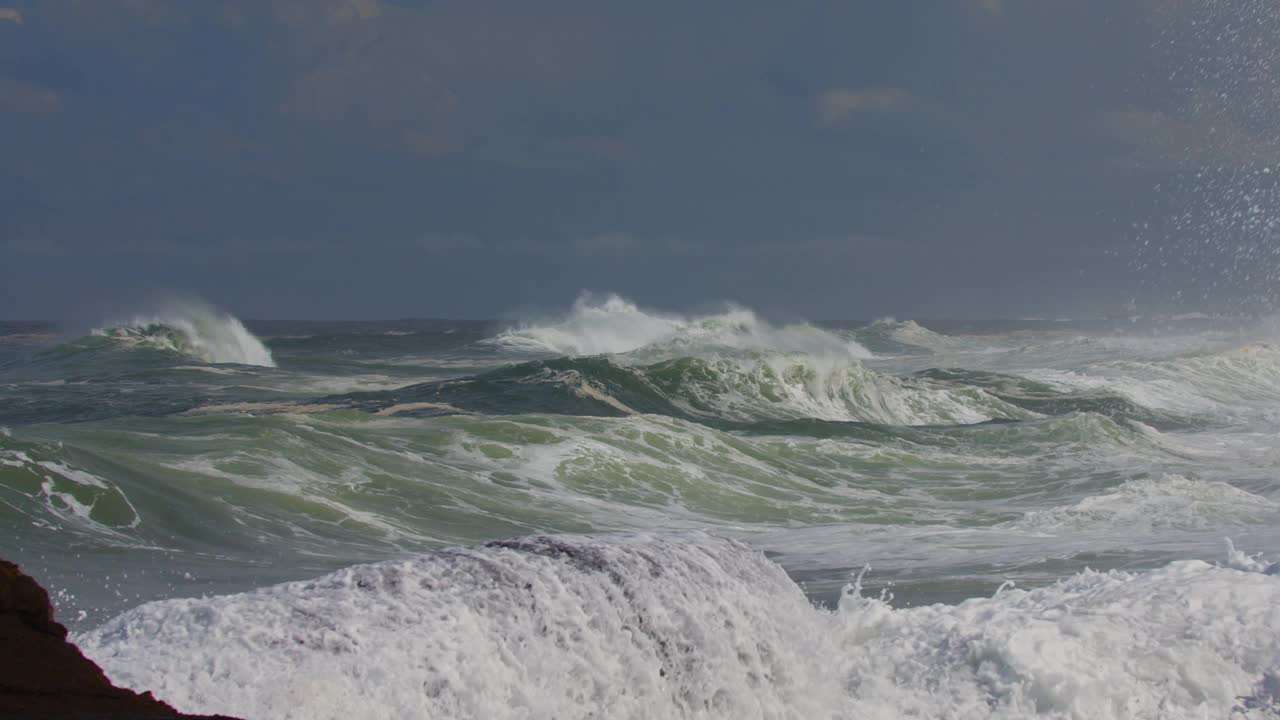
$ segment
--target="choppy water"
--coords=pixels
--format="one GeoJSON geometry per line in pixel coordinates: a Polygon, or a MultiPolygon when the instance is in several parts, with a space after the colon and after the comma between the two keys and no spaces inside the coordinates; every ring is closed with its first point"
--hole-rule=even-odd
{"type": "Polygon", "coordinates": [[[520,326],[448,321],[245,324],[203,307],[172,308],[80,335],[30,323],[0,326],[0,522],[7,528],[0,550],[48,583],[84,649],[120,682],[148,689],[184,709],[259,717],[793,718],[1002,717],[1127,718],[1274,717],[1280,708],[1280,501],[1280,335],[1270,323],[1207,318],[1088,322],[770,324],[740,307],[698,317],[653,314],[613,297],[582,300],[566,315],[520,326]]]}

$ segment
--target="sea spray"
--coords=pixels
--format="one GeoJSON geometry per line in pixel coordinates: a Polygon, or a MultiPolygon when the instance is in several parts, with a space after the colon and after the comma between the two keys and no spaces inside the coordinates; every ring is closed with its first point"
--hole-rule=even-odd
{"type": "Polygon", "coordinates": [[[598,296],[583,293],[566,316],[549,321],[525,323],[500,334],[490,341],[492,345],[511,351],[572,356],[638,353],[651,361],[660,357],[681,357],[720,351],[791,351],[824,356],[864,358],[871,356],[862,346],[831,331],[804,324],[777,327],[761,319],[750,310],[732,304],[722,313],[688,316],[644,310],[633,303],[616,295],[598,296]]]}
{"type": "Polygon", "coordinates": [[[1151,16],[1164,24],[1156,50],[1165,52],[1171,68],[1167,82],[1176,93],[1177,103],[1163,112],[1137,113],[1133,117],[1151,129],[1146,141],[1151,157],[1164,176],[1156,190],[1162,204],[1158,216],[1137,225],[1134,264],[1144,283],[1168,293],[1174,307],[1184,307],[1188,301],[1202,307],[1226,307],[1255,312],[1274,311],[1280,298],[1280,210],[1280,75],[1275,71],[1280,64],[1280,15],[1270,0],[1189,0],[1165,6],[1151,16]]]}
{"type": "Polygon", "coordinates": [[[170,304],[155,313],[135,315],[126,321],[113,323],[93,331],[95,335],[134,345],[178,353],[209,363],[229,363],[270,367],[276,366],[271,352],[235,317],[200,303],[186,301],[170,304]]]}
{"type": "Polygon", "coordinates": [[[883,599],[863,598],[858,582],[849,585],[835,612],[814,608],[776,564],[741,544],[692,532],[684,535],[544,536],[507,540],[352,568],[309,582],[290,583],[240,595],[148,603],[74,639],[118,682],[149,689],[184,710],[280,718],[745,718],[1069,718],[1178,720],[1252,711],[1268,702],[1280,636],[1280,578],[1187,560],[1143,573],[1085,572],[1037,590],[1009,589],[958,604],[895,609],[883,599]]]}

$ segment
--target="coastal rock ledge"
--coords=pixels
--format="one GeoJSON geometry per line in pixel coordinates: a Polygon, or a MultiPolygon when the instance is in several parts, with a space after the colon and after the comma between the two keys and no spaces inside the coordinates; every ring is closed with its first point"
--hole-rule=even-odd
{"type": "Polygon", "coordinates": [[[202,718],[206,720],[236,720],[222,716],[198,716],[182,714],[146,692],[141,694],[114,686],[96,664],[84,657],[77,647],[66,640],[67,629],[54,620],[54,612],[45,589],[11,562],[0,560],[0,649],[0,718],[112,720],[167,718],[202,718]]]}

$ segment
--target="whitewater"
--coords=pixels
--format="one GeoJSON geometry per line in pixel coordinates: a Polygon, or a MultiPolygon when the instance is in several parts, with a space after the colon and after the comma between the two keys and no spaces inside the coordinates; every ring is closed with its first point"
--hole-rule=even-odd
{"type": "Polygon", "coordinates": [[[585,295],[565,311],[518,321],[248,322],[199,303],[173,303],[81,332],[40,324],[0,324],[0,520],[7,529],[0,552],[46,583],[77,644],[119,684],[148,691],[186,711],[272,718],[1259,718],[1280,716],[1280,341],[1267,319],[1204,316],[972,322],[886,319],[837,323],[774,322],[741,305],[700,313],[657,312],[614,295],[585,295]]]}

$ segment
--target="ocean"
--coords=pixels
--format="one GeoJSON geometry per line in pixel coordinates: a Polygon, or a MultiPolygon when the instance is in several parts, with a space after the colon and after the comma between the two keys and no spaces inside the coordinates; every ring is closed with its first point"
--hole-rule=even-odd
{"type": "Polygon", "coordinates": [[[245,322],[198,303],[179,303],[81,332],[41,323],[0,323],[0,553],[46,584],[75,642],[119,684],[152,692],[182,710],[265,718],[1259,718],[1280,716],[1280,352],[1280,326],[1264,319],[1207,316],[931,321],[772,322],[741,306],[688,315],[648,311],[618,296],[584,296],[569,311],[521,321],[245,322]]]}

